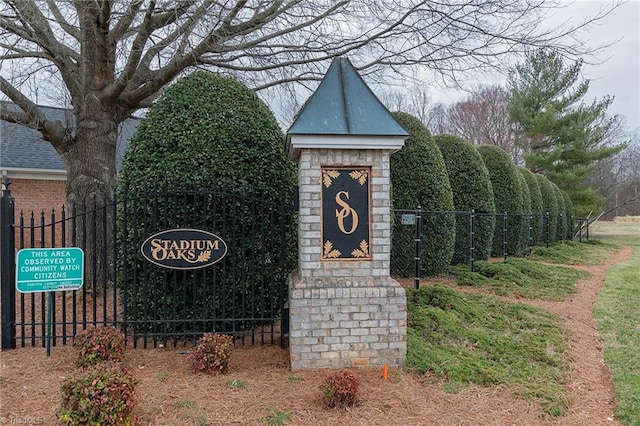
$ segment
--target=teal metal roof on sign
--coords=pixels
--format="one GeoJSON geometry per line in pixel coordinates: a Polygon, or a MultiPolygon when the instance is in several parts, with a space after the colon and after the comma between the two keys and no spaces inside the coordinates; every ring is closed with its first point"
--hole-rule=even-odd
{"type": "Polygon", "coordinates": [[[297,118],[288,131],[288,135],[369,135],[392,136],[408,136],[407,131],[399,124],[388,110],[373,93],[347,58],[335,58],[331,64],[325,76],[317,89],[300,112],[297,118]]]}

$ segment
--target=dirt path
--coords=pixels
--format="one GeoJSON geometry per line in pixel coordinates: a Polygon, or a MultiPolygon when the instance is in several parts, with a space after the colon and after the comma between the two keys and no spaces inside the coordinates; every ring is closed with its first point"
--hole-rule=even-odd
{"type": "Polygon", "coordinates": [[[602,345],[592,313],[593,306],[605,280],[606,272],[617,263],[629,259],[633,253],[633,247],[625,247],[613,253],[604,265],[575,267],[589,272],[593,275],[589,279],[577,282],[577,292],[570,300],[558,302],[530,301],[528,303],[547,309],[562,318],[564,327],[571,332],[571,354],[573,360],[570,385],[572,402],[569,413],[561,424],[566,425],[578,425],[621,424],[614,419],[615,400],[614,395],[614,388],[610,372],[603,360],[602,345]]]}
{"type": "MultiPolygon", "coordinates": [[[[626,248],[612,254],[604,265],[580,267],[591,272],[592,278],[578,283],[576,296],[566,302],[548,302],[526,301],[556,313],[570,332],[573,362],[570,385],[572,401],[568,415],[558,419],[543,418],[542,409],[534,402],[522,399],[505,386],[490,387],[469,386],[456,393],[445,393],[442,383],[430,378],[422,379],[398,369],[389,372],[389,380],[383,381],[378,370],[361,370],[363,400],[361,405],[347,412],[323,409],[320,401],[320,386],[327,370],[293,372],[289,371],[288,351],[269,346],[234,349],[231,361],[231,372],[226,376],[193,376],[182,353],[173,349],[132,349],[127,352],[126,363],[139,380],[140,404],[140,424],[147,425],[254,425],[270,424],[303,425],[511,425],[581,426],[620,425],[614,418],[614,394],[609,372],[602,362],[602,349],[591,311],[595,299],[603,284],[606,271],[616,263],[629,258],[634,249],[626,248]],[[244,383],[242,390],[235,388],[228,383],[233,380],[244,383]],[[289,419],[277,424],[274,419],[288,414],[289,419]]],[[[59,388],[62,381],[73,369],[75,353],[72,347],[54,347],[48,359],[43,348],[25,348],[0,353],[0,424],[56,424],[55,409],[60,400],[59,388]]]]}

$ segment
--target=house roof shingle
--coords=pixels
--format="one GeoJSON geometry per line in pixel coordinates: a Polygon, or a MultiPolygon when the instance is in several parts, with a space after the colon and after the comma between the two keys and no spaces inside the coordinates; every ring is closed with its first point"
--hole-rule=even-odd
{"type": "MultiPolygon", "coordinates": [[[[0,169],[10,168],[14,169],[65,170],[65,165],[62,159],[50,143],[44,140],[39,132],[21,125],[0,120],[0,169]]],[[[122,163],[122,158],[128,145],[128,141],[134,133],[139,123],[140,119],[129,119],[121,124],[118,135],[116,158],[116,170],[119,171],[122,163]]],[[[72,110],[45,106],[41,106],[42,111],[50,119],[72,124],[74,119],[72,110]]],[[[0,102],[0,108],[17,109],[14,103],[7,102],[0,102]]]]}

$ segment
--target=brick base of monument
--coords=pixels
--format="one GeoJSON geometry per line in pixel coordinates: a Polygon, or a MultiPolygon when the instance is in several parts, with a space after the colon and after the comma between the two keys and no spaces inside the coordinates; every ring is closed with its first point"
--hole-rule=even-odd
{"type": "Polygon", "coordinates": [[[289,338],[291,363],[292,370],[327,368],[382,366],[387,363],[389,367],[404,365],[406,360],[406,294],[398,282],[389,277],[379,277],[325,278],[303,281],[295,271],[290,278],[289,306],[290,320],[289,338]]]}

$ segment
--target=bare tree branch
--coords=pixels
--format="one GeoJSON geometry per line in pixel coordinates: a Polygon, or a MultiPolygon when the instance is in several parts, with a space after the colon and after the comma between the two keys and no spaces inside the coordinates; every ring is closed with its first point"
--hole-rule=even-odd
{"type": "MultiPolygon", "coordinates": [[[[369,81],[380,82],[418,80],[423,70],[431,71],[443,81],[455,84],[467,70],[506,69],[510,59],[532,48],[545,47],[573,59],[596,52],[600,46],[588,46],[579,41],[578,31],[598,22],[619,4],[616,0],[599,14],[577,25],[548,26],[544,21],[563,0],[118,0],[3,0],[0,4],[0,91],[14,103],[1,105],[0,118],[38,130],[56,149],[67,166],[67,203],[80,203],[96,196],[110,201],[114,192],[117,137],[119,125],[136,110],[146,106],[161,93],[162,88],[194,67],[200,67],[233,75],[251,88],[264,89],[288,83],[289,94],[297,94],[299,87],[322,77],[331,58],[348,54],[369,81]],[[38,92],[55,93],[73,105],[74,120],[65,123],[48,120],[38,106],[38,92]]],[[[98,241],[96,247],[107,247],[98,241]]]]}
{"type": "MultiPolygon", "coordinates": [[[[0,5],[0,48],[2,93],[24,111],[20,123],[42,131],[44,137],[58,147],[67,136],[43,124],[30,89],[50,90],[50,81],[63,80],[66,97],[71,100],[79,132],[74,133],[76,147],[112,146],[118,123],[159,95],[163,87],[193,67],[203,67],[234,75],[249,86],[260,90],[283,84],[300,85],[321,79],[330,58],[350,54],[364,76],[373,82],[389,81],[389,76],[402,81],[418,81],[422,69],[430,70],[443,81],[455,84],[467,70],[506,68],[509,59],[532,48],[547,47],[564,55],[575,58],[596,52],[603,46],[588,46],[580,41],[578,32],[598,23],[620,4],[617,0],[591,18],[574,25],[548,26],[545,21],[562,3],[558,0],[479,0],[472,2],[453,0],[387,0],[383,2],[367,0],[129,0],[5,0],[0,5]],[[43,77],[42,69],[58,73],[55,79],[43,77]]],[[[8,120],[18,120],[14,112],[2,115],[8,120]]],[[[111,163],[109,148],[100,155],[111,163]]]]}
{"type": "Polygon", "coordinates": [[[31,35],[31,40],[38,43],[40,47],[50,55],[50,60],[56,63],[59,68],[63,68],[70,65],[65,61],[64,56],[67,56],[78,59],[78,54],[74,51],[58,41],[53,30],[49,24],[47,19],[33,2],[16,2],[14,4],[16,9],[20,14],[23,25],[23,30],[27,33],[31,35]]]}
{"type": "Polygon", "coordinates": [[[113,28],[111,32],[111,36],[114,40],[118,40],[124,37],[127,32],[131,31],[130,27],[134,20],[138,16],[138,12],[142,6],[144,2],[143,0],[133,0],[129,5],[126,11],[122,13],[121,17],[113,28]]]}
{"type": "Polygon", "coordinates": [[[57,23],[66,33],[70,35],[80,44],[80,32],[78,28],[69,23],[61,12],[56,3],[55,0],[47,0],[47,4],[53,15],[57,23]]]}
{"type": "Polygon", "coordinates": [[[47,140],[56,148],[61,148],[69,142],[70,136],[68,130],[60,122],[48,120],[40,108],[20,92],[15,89],[7,80],[0,76],[0,90],[8,96],[21,110],[21,112],[12,110],[3,105],[0,109],[0,119],[6,121],[20,124],[40,131],[47,140]]]}
{"type": "MultiPolygon", "coordinates": [[[[338,1],[306,0],[265,2],[246,0],[220,3],[213,1],[154,1],[136,0],[129,3],[100,2],[111,23],[101,23],[105,30],[110,25],[109,40],[102,41],[110,50],[127,51],[127,57],[113,81],[101,88],[101,96],[113,101],[121,94],[126,105],[131,106],[145,99],[188,67],[198,64],[216,66],[232,72],[244,73],[243,80],[259,89],[294,80],[312,70],[311,64],[360,50],[363,61],[358,68],[377,75],[383,66],[407,75],[397,67],[424,65],[455,81],[457,73],[473,69],[500,66],[497,57],[517,53],[531,47],[552,44],[563,53],[574,55],[589,52],[582,44],[563,38],[601,19],[611,9],[605,9],[592,19],[570,28],[542,30],[542,14],[556,7],[555,2],[542,0],[483,0],[470,4],[447,1],[390,0],[383,5],[364,0],[338,1]]],[[[32,27],[38,31],[35,37],[20,27],[9,25],[9,14],[3,14],[9,32],[42,46],[53,58],[73,57],[80,63],[78,46],[66,46],[56,41],[47,20],[51,20],[77,41],[84,30],[86,36],[100,32],[93,20],[86,21],[91,31],[78,22],[92,9],[99,10],[98,2],[75,1],[78,28],[73,28],[74,20],[64,16],[70,9],[61,10],[57,2],[46,0],[48,18],[29,2],[7,1],[21,15],[19,20],[33,23],[32,27]]],[[[6,58],[16,59],[28,56],[24,50],[6,58]]],[[[73,64],[57,62],[58,68],[68,68],[73,64]]],[[[80,72],[85,79],[91,69],[80,72]]],[[[74,80],[67,74],[65,82],[74,80]]],[[[43,59],[40,53],[31,57],[43,59]]]]}

